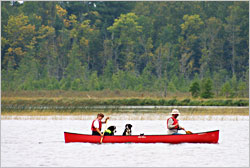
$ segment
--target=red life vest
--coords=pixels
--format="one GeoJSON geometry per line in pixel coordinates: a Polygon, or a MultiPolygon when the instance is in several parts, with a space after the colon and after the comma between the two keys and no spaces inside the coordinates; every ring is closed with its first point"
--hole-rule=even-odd
{"type": "MultiPolygon", "coordinates": [[[[167,122],[167,126],[168,124],[169,119],[172,118],[174,122],[173,125],[177,124],[178,122],[178,120],[176,119],[177,118],[171,117],[169,118],[168,118],[167,122]]],[[[176,126],[172,129],[178,129],[178,126],[176,126]]]]}
{"type": "Polygon", "coordinates": [[[95,119],[96,120],[93,120],[91,127],[92,132],[93,131],[97,131],[97,130],[94,126],[94,122],[97,120],[98,120],[99,124],[99,129],[101,132],[102,124],[101,120],[95,119]]]}

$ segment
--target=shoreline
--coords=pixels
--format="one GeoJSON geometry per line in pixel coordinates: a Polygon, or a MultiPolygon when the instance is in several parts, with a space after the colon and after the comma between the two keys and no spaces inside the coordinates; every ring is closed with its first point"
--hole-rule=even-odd
{"type": "MultiPolygon", "coordinates": [[[[95,117],[95,115],[60,115],[40,116],[27,116],[25,115],[21,116],[17,116],[11,115],[13,116],[2,116],[1,118],[2,122],[4,120],[88,120],[92,121],[95,117]]],[[[186,120],[195,120],[210,121],[214,120],[227,121],[225,120],[236,121],[241,120],[245,121],[249,121],[249,117],[244,115],[190,115],[192,116],[186,115],[182,115],[184,116],[180,116],[179,120],[183,121],[186,120]]],[[[169,117],[168,115],[160,114],[156,116],[153,116],[149,114],[138,115],[134,114],[132,115],[114,115],[110,116],[112,121],[119,120],[165,120],[169,117]]]]}
{"type": "Polygon", "coordinates": [[[213,105],[216,108],[224,108],[243,107],[248,108],[249,104],[249,100],[241,99],[208,99],[204,100],[204,99],[200,100],[192,99],[164,99],[142,98],[137,98],[115,99],[96,99],[74,98],[55,98],[57,99],[51,98],[35,98],[31,99],[17,98],[14,99],[2,98],[1,103],[1,110],[3,111],[16,110],[20,111],[27,110],[76,110],[83,109],[81,110],[99,108],[103,109],[107,109],[111,108],[115,109],[124,108],[149,108],[153,109],[158,108],[211,108],[213,105]]]}
{"type": "MultiPolygon", "coordinates": [[[[51,109],[43,110],[16,110],[2,111],[0,116],[49,116],[56,115],[65,116],[69,115],[71,116],[90,115],[94,115],[94,116],[99,113],[103,113],[106,115],[143,115],[145,114],[154,116],[155,115],[169,115],[171,112],[172,108],[173,107],[165,109],[161,108],[139,109],[134,109],[118,108],[110,109],[106,108],[86,109],[56,110],[49,110],[51,109]]],[[[249,109],[247,106],[246,108],[240,107],[235,107],[231,108],[177,108],[181,111],[181,115],[234,115],[249,116],[249,109]]]]}

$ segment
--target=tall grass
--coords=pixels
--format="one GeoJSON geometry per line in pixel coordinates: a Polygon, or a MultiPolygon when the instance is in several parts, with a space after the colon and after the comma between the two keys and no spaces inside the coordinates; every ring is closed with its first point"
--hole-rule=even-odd
{"type": "Polygon", "coordinates": [[[170,100],[164,99],[135,98],[121,99],[94,99],[72,98],[56,98],[58,99],[50,98],[43,98],[23,99],[17,98],[15,99],[2,99],[2,111],[15,110],[19,110],[38,109],[42,110],[46,109],[69,110],[84,109],[93,106],[110,106],[108,105],[117,106],[144,106],[148,105],[157,106],[248,106],[248,100],[218,100],[214,99],[204,100],[199,100],[183,99],[185,100],[169,99],[170,100]]]}
{"type": "MultiPolygon", "coordinates": [[[[50,109],[44,110],[25,110],[19,111],[15,110],[9,111],[2,111],[2,116],[51,116],[56,115],[60,116],[61,115],[82,116],[86,116],[90,115],[95,116],[99,113],[101,112],[105,114],[106,115],[111,115],[109,116],[116,115],[142,115],[146,114],[154,116],[155,115],[169,115],[171,111],[171,108],[167,109],[114,109],[106,109],[100,108],[102,109],[96,109],[74,110],[48,110],[50,109]]],[[[181,116],[185,116],[204,115],[240,115],[245,116],[249,115],[249,108],[217,108],[211,109],[207,108],[203,109],[199,108],[185,108],[181,109],[180,107],[181,116]]]]}
{"type": "Polygon", "coordinates": [[[120,110],[119,106],[145,106],[149,105],[154,106],[243,106],[247,107],[249,105],[248,100],[244,98],[240,99],[239,98],[229,99],[224,98],[210,99],[195,99],[189,98],[188,94],[178,93],[172,97],[168,96],[169,97],[163,98],[160,94],[160,92],[144,92],[122,91],[112,91],[108,90],[98,91],[85,92],[71,91],[64,91],[59,90],[55,91],[29,91],[7,92],[2,92],[1,109],[3,114],[10,113],[8,114],[17,113],[29,113],[35,111],[41,113],[46,113],[51,111],[61,113],[71,113],[80,112],[99,111],[92,107],[99,106],[103,106],[101,110],[104,112],[120,110]],[[109,108],[110,105],[115,107],[109,108]]]}
{"type": "MultiPolygon", "coordinates": [[[[163,97],[163,93],[158,91],[152,92],[145,91],[141,91],[119,90],[111,90],[91,91],[73,91],[55,90],[49,91],[43,90],[40,90],[36,91],[8,91],[2,92],[2,97],[9,98],[18,98],[16,97],[23,98],[28,98],[28,99],[37,97],[44,98],[48,98],[46,97],[55,98],[60,98],[64,97],[73,98],[86,98],[90,99],[107,98],[127,98],[131,97],[142,98],[161,98],[163,97]]],[[[177,98],[190,97],[190,93],[186,93],[176,92],[175,93],[169,92],[166,98],[171,98],[175,97],[177,98]]]]}

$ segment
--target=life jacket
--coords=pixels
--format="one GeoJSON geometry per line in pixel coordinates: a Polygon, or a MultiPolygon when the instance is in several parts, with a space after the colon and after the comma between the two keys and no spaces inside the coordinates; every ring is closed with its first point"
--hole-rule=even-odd
{"type": "Polygon", "coordinates": [[[106,129],[104,133],[112,134],[111,133],[113,132],[111,130],[107,129],[107,131],[106,129]]]}
{"type": "Polygon", "coordinates": [[[91,127],[92,132],[93,131],[97,131],[97,130],[94,126],[94,122],[97,120],[98,120],[99,124],[99,129],[101,132],[102,124],[101,120],[95,119],[96,120],[93,120],[91,127]]]}
{"type": "MultiPolygon", "coordinates": [[[[167,120],[167,124],[168,126],[168,122],[170,118],[172,118],[174,122],[173,125],[177,124],[178,122],[178,120],[176,118],[172,117],[171,117],[167,120]]],[[[178,126],[176,126],[172,129],[178,129],[178,126]]]]}

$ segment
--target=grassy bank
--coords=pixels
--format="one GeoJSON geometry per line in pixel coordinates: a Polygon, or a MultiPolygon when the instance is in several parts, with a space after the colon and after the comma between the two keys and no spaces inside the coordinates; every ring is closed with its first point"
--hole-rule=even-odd
{"type": "Polygon", "coordinates": [[[6,91],[1,93],[2,98],[10,98],[8,99],[14,98],[12,99],[19,98],[30,98],[28,99],[37,98],[81,98],[92,99],[96,99],[103,98],[101,99],[109,98],[107,99],[114,98],[163,98],[189,98],[191,95],[190,93],[174,92],[176,93],[168,92],[166,96],[166,97],[163,96],[165,95],[161,92],[151,92],[145,91],[141,92],[137,91],[121,90],[111,90],[91,91],[74,91],[54,90],[49,91],[43,90],[39,90],[37,91],[6,91]]]}
{"type": "Polygon", "coordinates": [[[240,98],[228,99],[224,98],[204,99],[192,99],[187,95],[169,96],[165,98],[159,96],[159,93],[143,92],[107,91],[105,91],[84,92],[62,91],[30,91],[8,92],[3,92],[2,95],[1,106],[2,112],[9,111],[16,111],[35,110],[42,111],[46,110],[63,111],[85,111],[92,110],[92,107],[97,106],[104,106],[104,108],[110,106],[148,106],[146,105],[155,106],[249,106],[249,100],[245,98],[240,98]]]}
{"type": "MultiPolygon", "coordinates": [[[[149,113],[156,114],[165,114],[167,115],[171,113],[171,109],[153,109],[143,110],[133,109],[135,110],[127,109],[114,109],[110,110],[102,109],[94,109],[96,110],[91,109],[87,109],[85,110],[73,110],[75,111],[63,110],[60,111],[56,110],[24,110],[20,112],[21,111],[4,111],[3,110],[2,115],[31,115],[37,116],[36,115],[46,116],[55,115],[95,115],[100,112],[104,113],[105,115],[122,114],[120,113],[136,114],[140,113],[145,114],[149,113]]],[[[187,109],[178,109],[181,111],[181,115],[248,115],[249,113],[249,109],[247,108],[241,108],[243,109],[235,108],[218,108],[212,109],[204,108],[206,109],[195,108],[191,108],[187,109]]]]}
{"type": "Polygon", "coordinates": [[[15,99],[2,99],[1,104],[2,102],[2,107],[3,109],[8,108],[20,108],[20,109],[24,108],[43,107],[70,107],[75,108],[87,106],[99,106],[97,105],[106,106],[110,105],[117,106],[122,106],[120,105],[127,106],[143,106],[147,105],[166,106],[248,106],[248,100],[241,100],[243,99],[235,100],[230,99],[222,100],[214,99],[202,100],[182,99],[184,100],[172,99],[158,99],[140,98],[136,98],[114,99],[95,99],[73,98],[41,98],[25,99],[17,98],[15,99]]]}
{"type": "MultiPolygon", "coordinates": [[[[61,120],[67,119],[74,120],[91,120],[95,118],[97,113],[101,112],[110,117],[110,121],[117,120],[164,120],[170,116],[171,109],[164,109],[166,110],[161,109],[155,110],[157,109],[149,110],[109,110],[107,111],[103,109],[97,110],[73,111],[53,111],[46,110],[42,111],[38,110],[14,111],[10,112],[4,111],[1,117],[2,120],[24,120],[22,119],[29,120],[48,120],[46,119],[61,120]]],[[[248,108],[238,109],[240,108],[224,108],[206,109],[193,108],[189,109],[179,109],[181,112],[180,120],[213,120],[217,116],[222,120],[227,118],[231,116],[233,120],[237,120],[237,117],[243,116],[249,116],[248,108]]]]}

